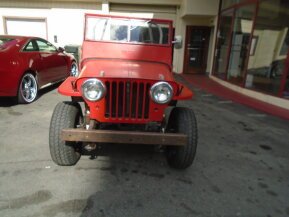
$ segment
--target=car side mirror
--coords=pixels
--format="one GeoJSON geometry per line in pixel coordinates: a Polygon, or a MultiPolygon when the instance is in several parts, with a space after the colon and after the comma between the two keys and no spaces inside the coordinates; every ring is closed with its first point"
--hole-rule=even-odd
{"type": "Polygon", "coordinates": [[[59,52],[64,52],[66,50],[64,48],[60,47],[58,49],[59,52]]]}
{"type": "Polygon", "coordinates": [[[172,43],[174,44],[174,48],[177,49],[181,49],[182,47],[182,36],[178,35],[179,36],[175,36],[175,39],[172,43]]]}

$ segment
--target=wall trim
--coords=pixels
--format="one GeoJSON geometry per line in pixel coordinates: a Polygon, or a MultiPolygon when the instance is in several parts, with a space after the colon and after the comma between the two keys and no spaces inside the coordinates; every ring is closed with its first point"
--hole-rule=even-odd
{"type": "Polygon", "coordinates": [[[218,78],[212,75],[210,75],[209,78],[215,81],[221,85],[230,89],[234,91],[244,95],[255,99],[272,105],[285,109],[289,111],[289,100],[269,95],[252,90],[251,90],[244,88],[235,85],[218,78]]]}

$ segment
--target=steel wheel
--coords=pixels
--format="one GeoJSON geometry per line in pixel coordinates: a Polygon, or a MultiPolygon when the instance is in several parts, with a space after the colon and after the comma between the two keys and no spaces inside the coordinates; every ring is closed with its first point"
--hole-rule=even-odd
{"type": "Polygon", "coordinates": [[[31,73],[28,73],[23,76],[21,81],[20,83],[18,97],[18,101],[21,103],[30,103],[34,101],[36,99],[38,91],[38,87],[37,82],[35,78],[31,73]]]}
{"type": "Polygon", "coordinates": [[[74,61],[71,65],[70,74],[70,76],[77,77],[78,75],[78,67],[76,63],[74,61]]]}

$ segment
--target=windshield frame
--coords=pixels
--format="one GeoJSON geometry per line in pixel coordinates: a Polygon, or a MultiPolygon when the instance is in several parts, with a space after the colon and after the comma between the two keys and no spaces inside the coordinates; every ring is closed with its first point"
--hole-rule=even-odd
{"type": "Polygon", "coordinates": [[[135,17],[117,16],[106,15],[94,14],[85,14],[84,36],[84,41],[96,42],[107,43],[111,43],[124,44],[133,45],[152,46],[171,47],[172,45],[172,36],[173,32],[172,21],[170,20],[159,19],[139,18],[135,17]],[[135,20],[154,23],[160,24],[164,24],[168,25],[168,43],[164,44],[151,43],[135,42],[124,41],[108,40],[98,40],[88,39],[87,36],[87,19],[90,18],[100,18],[106,19],[104,18],[115,20],[113,19],[131,20],[135,20]]]}

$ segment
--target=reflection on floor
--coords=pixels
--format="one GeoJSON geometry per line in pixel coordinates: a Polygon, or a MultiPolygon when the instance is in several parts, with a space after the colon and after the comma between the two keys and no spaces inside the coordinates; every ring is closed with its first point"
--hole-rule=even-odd
{"type": "Polygon", "coordinates": [[[182,75],[183,77],[197,88],[199,88],[205,91],[225,99],[234,101],[234,102],[242,104],[272,115],[280,117],[284,119],[288,119],[289,121],[289,110],[284,109],[276,106],[271,105],[244,95],[241,94],[231,90],[219,84],[211,79],[207,76],[198,74],[199,75],[183,74],[182,75]]]}

